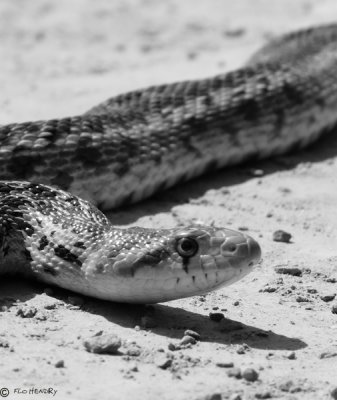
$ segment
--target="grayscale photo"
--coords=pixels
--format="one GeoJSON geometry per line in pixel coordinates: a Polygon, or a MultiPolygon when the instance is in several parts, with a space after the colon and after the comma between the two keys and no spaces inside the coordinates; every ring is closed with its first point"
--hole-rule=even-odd
{"type": "Polygon", "coordinates": [[[1,0],[0,11],[0,399],[17,400],[247,400],[262,399],[295,400],[337,400],[337,1],[325,0],[1,0]]]}

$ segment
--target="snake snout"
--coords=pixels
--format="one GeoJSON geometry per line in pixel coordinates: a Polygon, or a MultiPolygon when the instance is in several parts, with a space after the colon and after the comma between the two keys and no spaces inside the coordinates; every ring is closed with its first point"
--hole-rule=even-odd
{"type": "Polygon", "coordinates": [[[261,254],[261,249],[258,243],[254,239],[247,235],[241,234],[235,233],[237,234],[227,237],[221,247],[221,252],[222,256],[226,257],[237,258],[243,258],[248,260],[249,266],[260,260],[261,254]]]}
{"type": "Polygon", "coordinates": [[[259,244],[252,238],[248,236],[247,237],[248,253],[250,260],[249,265],[252,265],[260,261],[262,253],[259,244]]]}

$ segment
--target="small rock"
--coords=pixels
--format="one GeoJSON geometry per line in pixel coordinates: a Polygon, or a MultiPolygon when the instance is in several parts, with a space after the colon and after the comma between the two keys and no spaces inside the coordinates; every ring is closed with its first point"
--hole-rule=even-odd
{"type": "Polygon", "coordinates": [[[237,300],[233,302],[233,306],[239,306],[240,304],[241,303],[237,300]]]}
{"type": "Polygon", "coordinates": [[[267,391],[263,392],[259,392],[255,394],[255,398],[260,399],[268,399],[272,398],[272,396],[271,392],[267,391]]]}
{"type": "Polygon", "coordinates": [[[175,351],[180,349],[180,348],[179,344],[178,346],[173,343],[169,343],[168,346],[168,350],[173,351],[175,351]]]}
{"type": "Polygon", "coordinates": [[[336,295],[337,294],[328,294],[326,295],[322,295],[320,296],[321,300],[325,302],[329,302],[335,299],[336,295]]]}
{"type": "Polygon", "coordinates": [[[134,365],[130,367],[130,371],[133,372],[138,372],[139,370],[137,365],[134,365]]]}
{"type": "Polygon", "coordinates": [[[186,335],[181,339],[179,344],[182,346],[184,346],[190,344],[194,345],[196,343],[196,339],[194,337],[187,335],[186,335]]]}
{"type": "Polygon", "coordinates": [[[337,314],[337,303],[333,305],[332,304],[331,311],[333,314],[337,314]]]}
{"type": "Polygon", "coordinates": [[[238,230],[243,231],[247,231],[250,229],[246,226],[240,226],[239,225],[238,230]]]}
{"type": "Polygon", "coordinates": [[[84,341],[84,346],[88,352],[100,354],[118,354],[118,350],[121,345],[121,339],[117,336],[113,334],[104,334],[106,335],[96,336],[92,337],[84,341]]]}
{"type": "Polygon", "coordinates": [[[60,360],[56,362],[55,365],[56,368],[64,368],[64,360],[60,360]]]}
{"type": "Polygon", "coordinates": [[[335,346],[326,349],[319,354],[319,358],[322,359],[337,357],[337,346],[335,346]]]}
{"type": "Polygon", "coordinates": [[[216,362],[216,366],[220,367],[221,368],[230,368],[234,367],[234,363],[230,361],[219,361],[221,362],[216,362]]]}
{"type": "Polygon", "coordinates": [[[328,277],[326,280],[326,282],[333,283],[337,283],[337,278],[333,277],[328,277]]]}
{"type": "Polygon", "coordinates": [[[242,344],[244,345],[240,345],[236,350],[236,353],[242,355],[240,354],[245,354],[248,349],[249,351],[249,346],[246,344],[242,344]]]}
{"type": "Polygon", "coordinates": [[[49,310],[53,310],[57,308],[58,304],[57,302],[51,302],[53,303],[49,303],[44,305],[44,309],[49,310]]]}
{"type": "Polygon", "coordinates": [[[287,354],[287,358],[290,360],[292,360],[296,359],[296,353],[293,351],[292,351],[287,354]]]}
{"type": "Polygon", "coordinates": [[[172,364],[172,359],[167,357],[168,356],[164,354],[160,354],[156,356],[155,361],[156,366],[160,368],[165,370],[165,369],[169,368],[172,364]]]}
{"type": "Polygon", "coordinates": [[[10,346],[8,341],[2,338],[0,338],[0,347],[3,348],[9,348],[10,346]]]}
{"type": "Polygon", "coordinates": [[[194,338],[198,341],[200,341],[201,337],[200,334],[192,330],[188,330],[190,329],[186,330],[185,329],[184,336],[190,336],[194,338]]]}
{"type": "Polygon", "coordinates": [[[231,368],[227,370],[227,376],[229,377],[233,377],[237,379],[240,379],[241,377],[241,369],[236,367],[232,368],[231,368]]]}
{"type": "Polygon", "coordinates": [[[307,291],[308,293],[312,294],[316,294],[317,293],[317,289],[312,288],[308,288],[307,291]]]}
{"type": "Polygon", "coordinates": [[[214,393],[210,395],[205,395],[207,396],[203,399],[208,400],[222,400],[222,395],[219,393],[214,393]]]}
{"type": "Polygon", "coordinates": [[[276,292],[278,288],[275,286],[269,286],[268,284],[263,288],[258,291],[260,292],[264,292],[271,293],[276,292]]]}
{"type": "Polygon", "coordinates": [[[30,306],[31,307],[20,307],[17,311],[16,315],[21,317],[24,318],[32,318],[36,315],[37,311],[38,310],[34,307],[30,306]]]}
{"type": "Polygon", "coordinates": [[[258,378],[258,373],[255,369],[251,368],[247,368],[242,372],[242,376],[246,381],[251,382],[255,382],[258,378]]]}
{"type": "Polygon", "coordinates": [[[330,394],[333,399],[336,400],[337,400],[337,387],[335,387],[335,388],[331,390],[330,394]]]}
{"type": "Polygon", "coordinates": [[[237,394],[233,394],[230,398],[230,400],[242,400],[242,396],[241,395],[236,393],[237,394]]]}
{"type": "Polygon", "coordinates": [[[280,242],[289,243],[292,236],[291,234],[282,230],[278,230],[273,233],[273,241],[280,242]]]}
{"type": "Polygon", "coordinates": [[[294,390],[294,384],[292,380],[287,380],[285,381],[280,383],[279,385],[279,389],[284,392],[293,392],[294,390]]]}
{"type": "Polygon", "coordinates": [[[296,302],[302,303],[303,302],[310,302],[310,299],[306,297],[302,296],[297,296],[296,298],[296,302]]]}
{"type": "Polygon", "coordinates": [[[135,347],[131,347],[127,349],[126,354],[129,356],[136,357],[140,356],[141,352],[141,350],[139,348],[135,347]]]}
{"type": "Polygon", "coordinates": [[[274,269],[276,273],[281,274],[296,276],[302,276],[302,271],[300,268],[294,267],[276,266],[275,265],[274,269]]]}
{"type": "Polygon", "coordinates": [[[223,318],[224,320],[224,314],[222,313],[216,312],[214,313],[213,312],[209,313],[209,315],[210,320],[211,320],[215,322],[220,322],[223,318]]]}

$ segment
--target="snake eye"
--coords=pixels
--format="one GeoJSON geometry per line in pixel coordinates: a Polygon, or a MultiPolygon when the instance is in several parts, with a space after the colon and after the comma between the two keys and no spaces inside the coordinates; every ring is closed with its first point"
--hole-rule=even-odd
{"type": "Polygon", "coordinates": [[[197,253],[198,249],[198,243],[193,239],[186,237],[182,238],[181,238],[177,241],[176,248],[176,249],[180,256],[185,257],[191,257],[195,255],[197,253]]]}

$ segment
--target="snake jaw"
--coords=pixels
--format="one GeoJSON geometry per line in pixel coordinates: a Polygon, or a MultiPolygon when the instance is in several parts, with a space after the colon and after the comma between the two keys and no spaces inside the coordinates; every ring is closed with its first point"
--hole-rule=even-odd
{"type": "MultiPolygon", "coordinates": [[[[133,254],[119,260],[107,273],[113,271],[114,280],[119,281],[118,289],[106,288],[104,298],[132,303],[151,303],[162,302],[200,294],[228,285],[240,279],[252,270],[253,265],[260,259],[261,253],[260,247],[255,240],[248,236],[231,230],[211,227],[198,228],[172,231],[162,231],[160,235],[161,239],[154,238],[153,242],[146,248],[136,248],[132,250],[133,254]],[[196,253],[189,257],[181,256],[176,245],[182,238],[196,241],[198,247],[196,253]],[[128,292],[122,289],[123,285],[129,288],[128,292]]],[[[105,277],[105,283],[109,280],[105,277]]]]}

